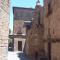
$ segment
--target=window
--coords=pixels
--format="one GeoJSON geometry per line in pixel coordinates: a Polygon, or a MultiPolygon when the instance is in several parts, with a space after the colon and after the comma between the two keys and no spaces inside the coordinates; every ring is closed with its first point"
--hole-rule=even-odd
{"type": "Polygon", "coordinates": [[[48,5],[48,14],[49,16],[52,12],[51,1],[48,5]]]}
{"type": "Polygon", "coordinates": [[[32,25],[32,23],[27,23],[26,27],[28,28],[26,29],[30,29],[32,25]]]}
{"type": "Polygon", "coordinates": [[[22,41],[18,41],[18,51],[22,51],[22,41]]]}
{"type": "Polygon", "coordinates": [[[40,25],[40,11],[38,14],[38,25],[40,25]]]}

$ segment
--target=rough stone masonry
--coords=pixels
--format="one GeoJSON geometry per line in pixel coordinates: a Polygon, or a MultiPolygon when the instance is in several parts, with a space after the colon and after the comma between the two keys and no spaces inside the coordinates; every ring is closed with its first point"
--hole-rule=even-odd
{"type": "Polygon", "coordinates": [[[0,60],[7,60],[8,48],[8,40],[9,28],[9,0],[0,0],[0,60]]]}

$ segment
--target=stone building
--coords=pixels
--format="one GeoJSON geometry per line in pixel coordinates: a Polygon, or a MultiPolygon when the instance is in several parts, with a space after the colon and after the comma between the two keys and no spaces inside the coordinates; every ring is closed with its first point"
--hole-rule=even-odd
{"type": "Polygon", "coordinates": [[[45,50],[48,56],[50,53],[51,57],[50,55],[51,59],[52,60],[60,60],[60,12],[59,14],[60,10],[60,0],[44,0],[44,13],[45,11],[44,18],[44,28],[45,28],[44,32],[45,30],[44,35],[44,39],[47,41],[45,45],[45,50]],[[48,46],[48,42],[50,42],[50,48],[48,46]],[[50,50],[49,52],[48,49],[50,49],[50,50]],[[48,38],[49,38],[49,39],[48,40],[48,38]]]}
{"type": "Polygon", "coordinates": [[[9,0],[0,0],[0,60],[7,60],[8,48],[8,40],[9,28],[9,0]]]}
{"type": "Polygon", "coordinates": [[[31,21],[33,16],[33,13],[34,9],[30,8],[18,7],[13,7],[13,11],[14,19],[13,31],[14,39],[14,51],[22,51],[23,52],[26,38],[26,31],[25,22],[31,21]]]}
{"type": "MultiPolygon", "coordinates": [[[[44,0],[44,4],[43,8],[42,12],[43,11],[41,15],[42,15],[42,18],[44,19],[40,19],[40,24],[41,22],[42,26],[41,28],[41,24],[39,28],[38,26],[38,22],[37,15],[38,17],[37,13],[40,11],[41,14],[41,9],[42,9],[40,6],[40,8],[36,6],[35,10],[36,10],[33,18],[34,18],[32,22],[28,24],[30,25],[29,26],[27,25],[26,24],[27,30],[27,34],[26,47],[25,46],[26,51],[25,49],[27,55],[31,57],[35,56],[36,51],[40,57],[41,56],[43,51],[43,55],[48,57],[49,60],[60,60],[60,32],[59,34],[60,30],[60,26],[59,28],[60,24],[60,20],[59,22],[60,16],[60,12],[59,14],[60,9],[59,5],[60,7],[60,1],[58,0],[59,1],[55,0],[44,0]],[[38,10],[39,8],[40,10],[38,10]],[[28,28],[29,27],[31,28],[28,28]]],[[[36,4],[39,5],[39,4],[40,3],[36,4]]]]}
{"type": "Polygon", "coordinates": [[[25,52],[29,57],[33,57],[36,58],[36,55],[40,57],[46,56],[45,55],[44,47],[43,38],[44,34],[44,30],[43,17],[43,8],[40,4],[39,0],[38,0],[36,4],[36,6],[34,12],[33,19],[28,25],[26,22],[26,28],[27,32],[25,33],[27,33],[27,37],[25,38],[27,38],[25,48],[25,52]]]}

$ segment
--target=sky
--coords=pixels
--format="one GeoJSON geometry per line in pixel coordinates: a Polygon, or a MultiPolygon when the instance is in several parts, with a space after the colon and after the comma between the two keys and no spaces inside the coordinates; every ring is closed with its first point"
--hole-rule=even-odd
{"type": "MultiPolygon", "coordinates": [[[[9,27],[11,30],[12,32],[13,30],[13,7],[22,7],[31,8],[35,8],[36,4],[36,1],[38,0],[10,0],[10,22],[9,20],[10,24],[9,22],[9,27]]],[[[43,0],[40,0],[40,3],[43,7],[43,0]]]]}

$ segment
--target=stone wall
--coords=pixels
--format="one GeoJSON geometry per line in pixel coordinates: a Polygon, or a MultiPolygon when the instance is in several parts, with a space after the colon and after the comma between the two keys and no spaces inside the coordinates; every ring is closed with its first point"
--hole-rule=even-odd
{"type": "MultiPolygon", "coordinates": [[[[49,34],[48,30],[49,32],[49,27],[50,29],[50,33],[52,40],[53,41],[54,39],[55,42],[52,42],[51,45],[51,56],[52,58],[50,59],[54,60],[57,59],[55,60],[60,60],[60,46],[59,48],[60,44],[60,13],[59,14],[60,10],[60,6],[59,8],[60,4],[60,0],[45,0],[44,3],[44,13],[45,11],[44,20],[44,29],[45,27],[44,37],[47,41],[48,40],[47,37],[49,34]],[[49,16],[48,13],[48,7],[49,1],[51,1],[51,6],[52,12],[49,16]],[[58,39],[59,41],[57,41],[58,39]],[[48,15],[48,16],[47,17],[47,15],[48,15]]],[[[47,51],[47,47],[46,46],[46,51],[47,51]]],[[[49,45],[45,45],[47,46],[49,45]]]]}
{"type": "Polygon", "coordinates": [[[27,37],[25,49],[25,53],[30,57],[35,57],[36,51],[38,54],[38,56],[43,56],[44,54],[44,49],[43,36],[42,37],[43,33],[42,30],[39,29],[43,29],[41,27],[37,28],[37,27],[34,23],[34,25],[31,29],[27,31],[27,37]]]}
{"type": "Polygon", "coordinates": [[[48,28],[50,28],[50,33],[52,38],[60,39],[60,32],[59,34],[60,30],[60,20],[59,22],[60,18],[60,14],[59,12],[60,10],[60,6],[59,8],[60,4],[59,5],[60,1],[58,0],[59,1],[53,0],[52,0],[52,4],[51,2],[52,7],[52,11],[51,15],[50,15],[47,17],[48,12],[47,14],[48,10],[47,12],[48,9],[47,6],[48,8],[48,2],[46,2],[50,0],[45,0],[45,4],[44,9],[45,7],[44,11],[45,13],[44,18],[45,16],[44,20],[45,32],[44,36],[46,37],[44,38],[47,38],[48,32],[48,28]]]}
{"type": "Polygon", "coordinates": [[[43,7],[41,7],[40,5],[36,5],[36,7],[35,7],[35,11],[34,11],[34,18],[33,20],[29,26],[28,25],[26,26],[26,33],[27,33],[27,36],[26,37],[27,40],[26,40],[25,52],[27,56],[36,58],[36,54],[41,57],[41,56],[44,56],[45,52],[44,52],[43,34],[44,34],[43,19],[42,19],[43,18],[43,7]],[[38,14],[40,13],[39,17],[38,17],[38,14]],[[40,19],[38,19],[40,17],[40,19]],[[39,20],[39,21],[38,20],[39,20]],[[29,26],[30,26],[30,27],[29,26]]]}
{"type": "Polygon", "coordinates": [[[0,0],[1,5],[0,6],[0,60],[7,60],[8,48],[8,40],[9,28],[9,9],[8,4],[9,6],[8,1],[9,0],[2,1],[4,0],[0,0]]]}

